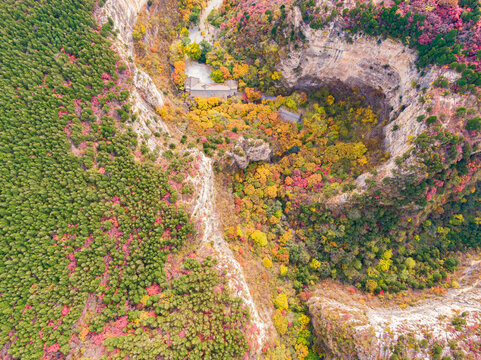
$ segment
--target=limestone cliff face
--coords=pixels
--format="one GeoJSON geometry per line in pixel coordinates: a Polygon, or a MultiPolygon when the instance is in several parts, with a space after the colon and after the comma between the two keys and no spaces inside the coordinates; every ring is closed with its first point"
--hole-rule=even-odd
{"type": "MultiPolygon", "coordinates": [[[[414,52],[402,45],[391,40],[387,40],[379,42],[375,39],[364,37],[356,37],[353,42],[347,42],[338,24],[332,23],[329,28],[314,30],[307,26],[301,26],[308,42],[306,47],[291,52],[282,60],[281,69],[289,86],[295,88],[304,88],[327,85],[335,87],[341,84],[354,88],[359,88],[370,102],[379,104],[379,110],[384,114],[384,118],[389,118],[399,114],[396,120],[388,125],[384,130],[385,139],[384,146],[386,151],[390,152],[393,159],[397,156],[401,155],[409,148],[408,135],[418,135],[423,129],[423,124],[413,121],[421,112],[421,107],[417,99],[419,95],[413,84],[420,84],[421,88],[429,85],[433,78],[431,74],[421,79],[415,67],[416,56],[414,52]],[[396,123],[400,129],[393,134],[392,128],[396,123]]],[[[388,168],[392,168],[391,163],[388,168]]]]}
{"type": "Polygon", "coordinates": [[[481,326],[481,281],[478,277],[481,270],[481,260],[472,260],[467,263],[464,271],[459,278],[461,287],[450,289],[442,296],[425,295],[417,298],[413,295],[409,301],[409,306],[393,301],[384,301],[362,294],[354,290],[349,291],[336,285],[318,286],[308,304],[312,321],[317,337],[327,352],[326,359],[358,359],[365,360],[390,358],[402,334],[412,346],[405,346],[403,352],[407,359],[421,359],[430,358],[429,349],[435,344],[443,346],[443,355],[456,358],[455,353],[470,353],[470,344],[479,342],[478,334],[469,330],[481,326]],[[467,326],[453,327],[453,319],[463,314],[467,326]],[[452,348],[448,345],[453,339],[458,339],[457,348],[452,348]],[[425,341],[427,346],[421,347],[415,345],[425,341]]]}
{"type": "MultiPolygon", "coordinates": [[[[279,66],[289,87],[296,89],[310,89],[321,86],[328,85],[335,90],[343,86],[360,89],[367,101],[380,111],[383,119],[392,120],[383,128],[384,136],[384,151],[391,153],[391,159],[377,170],[381,177],[388,176],[395,166],[394,159],[403,154],[410,148],[410,138],[419,135],[425,128],[424,122],[416,122],[417,115],[426,113],[425,108],[432,105],[418,102],[424,88],[431,88],[431,84],[439,75],[447,73],[452,77],[458,76],[445,69],[429,68],[423,77],[416,69],[416,53],[401,43],[389,39],[385,40],[358,35],[347,41],[340,23],[335,21],[323,29],[315,30],[303,23],[299,8],[294,8],[289,15],[290,22],[306,35],[307,45],[298,49],[288,49],[279,66]]],[[[463,101],[457,94],[438,98],[440,108],[446,107],[451,108],[463,101]]],[[[362,185],[367,175],[360,177],[358,184],[362,185]]]]}
{"type": "MultiPolygon", "coordinates": [[[[455,82],[460,75],[445,68],[432,67],[426,70],[422,77],[415,64],[417,53],[398,42],[358,35],[347,41],[340,23],[335,21],[323,29],[315,30],[302,23],[302,18],[299,8],[294,8],[288,16],[292,25],[303,32],[307,41],[304,47],[287,49],[279,66],[289,87],[293,89],[313,89],[327,84],[334,90],[344,87],[358,88],[370,103],[379,110],[387,121],[382,125],[384,150],[390,153],[390,160],[377,167],[378,180],[392,174],[392,170],[396,168],[395,159],[410,149],[412,140],[426,129],[425,121],[417,122],[418,115],[438,115],[442,127],[454,133],[463,133],[464,123],[453,114],[459,106],[469,107],[476,101],[470,96],[447,93],[442,89],[435,89],[432,84],[441,75],[455,82]],[[420,101],[421,95],[425,101],[420,101]]],[[[312,321],[317,337],[326,351],[327,359],[370,359],[389,358],[401,335],[413,334],[416,341],[429,338],[430,346],[437,342],[443,346],[443,355],[453,355],[448,345],[449,340],[462,336],[464,330],[458,330],[452,327],[452,317],[466,311],[468,325],[479,326],[480,304],[480,282],[468,280],[469,274],[475,271],[479,272],[479,260],[469,265],[460,289],[452,289],[442,297],[418,301],[414,306],[404,309],[395,304],[387,304],[387,308],[377,302],[355,295],[347,290],[331,291],[330,286],[319,286],[308,303],[312,321]]],[[[406,351],[408,358],[428,358],[428,350],[418,346],[406,351]]],[[[466,342],[460,342],[461,351],[467,352],[469,341],[480,341],[466,334],[466,342]]],[[[336,199],[334,206],[350,201],[347,193],[336,199]]],[[[365,174],[356,179],[361,190],[369,174],[365,174]]],[[[354,1],[347,1],[345,5],[354,4],[354,1]]]]}
{"type": "Polygon", "coordinates": [[[118,51],[126,64],[128,64],[129,69],[133,76],[133,88],[131,94],[134,106],[133,109],[138,116],[132,127],[139,135],[147,138],[146,142],[148,147],[153,151],[157,144],[153,132],[160,131],[170,132],[165,124],[160,121],[154,122],[151,120],[157,120],[158,116],[155,112],[155,108],[161,108],[164,103],[163,97],[148,74],[136,67],[134,63],[129,62],[129,57],[134,58],[133,39],[132,34],[134,25],[137,21],[138,14],[146,4],[148,0],[107,0],[104,6],[98,10],[97,17],[101,23],[105,23],[109,17],[114,21],[114,28],[117,32],[117,39],[115,43],[118,51]]]}
{"type": "Polygon", "coordinates": [[[288,84],[293,87],[335,83],[341,82],[353,88],[368,89],[378,93],[378,97],[385,97],[387,104],[397,110],[401,105],[413,102],[417,92],[412,88],[412,81],[421,82],[416,69],[415,64],[416,56],[411,50],[391,40],[379,42],[372,38],[362,37],[356,38],[352,43],[346,41],[339,26],[335,23],[331,23],[329,28],[318,30],[314,30],[307,26],[301,27],[308,41],[308,46],[289,53],[282,63],[281,68],[288,84]]]}
{"type": "Polygon", "coordinates": [[[235,147],[231,155],[236,165],[241,169],[246,169],[251,162],[262,161],[266,162],[270,161],[272,152],[269,146],[269,144],[260,139],[256,140],[248,139],[241,138],[239,138],[235,147]]]}
{"type": "Polygon", "coordinates": [[[101,9],[101,13],[99,15],[99,19],[103,22],[107,21],[109,16],[114,22],[114,26],[118,33],[117,37],[120,43],[127,45],[127,49],[121,49],[126,50],[129,56],[133,56],[133,48],[132,27],[136,24],[138,14],[146,4],[148,0],[107,0],[105,4],[101,9]]]}

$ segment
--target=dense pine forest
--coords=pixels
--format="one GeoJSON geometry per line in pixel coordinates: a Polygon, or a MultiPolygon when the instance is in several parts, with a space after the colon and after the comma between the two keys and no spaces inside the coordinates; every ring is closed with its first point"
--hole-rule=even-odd
{"type": "Polygon", "coordinates": [[[101,342],[106,329],[116,327],[129,333],[127,346],[110,337],[108,349],[119,349],[118,359],[135,352],[138,358],[151,359],[154,353],[172,358],[183,358],[187,353],[214,354],[228,358],[239,356],[247,350],[241,329],[247,314],[222,286],[214,298],[211,289],[223,281],[212,267],[212,261],[190,260],[181,265],[175,281],[164,273],[164,262],[194,234],[194,227],[184,209],[175,205],[179,195],[168,178],[181,172],[184,163],[174,159],[168,164],[169,171],[162,170],[150,160],[136,161],[137,136],[125,123],[134,119],[129,102],[129,70],[112,49],[108,37],[112,28],[110,22],[99,28],[93,17],[94,1],[11,1],[1,2],[0,10],[2,46],[0,50],[1,124],[0,261],[1,357],[18,359],[63,358],[73,347],[101,342]],[[200,343],[183,341],[182,331],[190,337],[202,331],[195,320],[199,315],[210,325],[214,335],[199,348],[200,343]],[[154,328],[160,344],[153,349],[135,346],[153,331],[154,328]],[[142,314],[142,326],[126,327],[128,322],[137,319],[142,314]],[[229,316],[222,315],[226,307],[232,308],[229,316]],[[224,346],[236,336],[238,340],[231,346],[224,346]],[[156,319],[149,314],[154,311],[160,317],[156,319]]]}

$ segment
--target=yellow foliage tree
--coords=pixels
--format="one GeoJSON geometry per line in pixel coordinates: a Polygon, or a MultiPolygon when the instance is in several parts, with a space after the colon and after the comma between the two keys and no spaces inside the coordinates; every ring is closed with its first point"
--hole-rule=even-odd
{"type": "Polygon", "coordinates": [[[228,68],[224,66],[222,66],[218,69],[222,72],[224,80],[228,80],[232,78],[232,77],[228,68]]]}
{"type": "Polygon", "coordinates": [[[279,293],[274,300],[274,305],[275,305],[277,309],[283,310],[287,310],[289,306],[288,304],[288,300],[286,294],[283,293],[279,293]]]}
{"type": "Polygon", "coordinates": [[[250,236],[252,240],[254,240],[255,245],[261,247],[263,247],[267,245],[267,239],[266,234],[262,232],[259,230],[255,230],[250,236]]]}
{"type": "Polygon", "coordinates": [[[266,257],[267,258],[264,258],[262,262],[263,262],[264,266],[267,268],[271,268],[273,264],[271,259],[266,257]]]}
{"type": "Polygon", "coordinates": [[[281,239],[279,239],[282,244],[285,244],[292,239],[292,235],[293,235],[292,229],[288,229],[290,230],[284,232],[280,238],[281,239]]]}
{"type": "Polygon", "coordinates": [[[310,267],[315,270],[317,270],[321,265],[321,263],[316,259],[312,259],[311,264],[310,262],[310,267]]]}
{"type": "Polygon", "coordinates": [[[246,87],[245,90],[244,90],[247,97],[250,101],[257,101],[261,99],[261,97],[262,93],[260,91],[256,91],[256,90],[252,88],[246,87]]]}
{"type": "Polygon", "coordinates": [[[236,63],[233,67],[232,74],[233,72],[233,78],[237,80],[247,74],[249,67],[247,64],[238,64],[236,63]]]}
{"type": "Polygon", "coordinates": [[[273,185],[268,187],[267,186],[265,194],[270,198],[275,198],[277,195],[277,186],[275,185],[273,185]]]}
{"type": "Polygon", "coordinates": [[[288,323],[287,318],[283,315],[279,309],[277,309],[274,314],[273,319],[274,325],[277,331],[280,335],[284,335],[287,331],[288,327],[288,323]]]}
{"type": "Polygon", "coordinates": [[[366,290],[372,293],[373,293],[377,286],[378,285],[376,281],[372,279],[368,279],[366,282],[365,286],[366,290]]]}
{"type": "Polygon", "coordinates": [[[309,350],[307,346],[303,344],[300,343],[295,345],[296,354],[299,360],[304,360],[307,355],[309,354],[309,350]]]}

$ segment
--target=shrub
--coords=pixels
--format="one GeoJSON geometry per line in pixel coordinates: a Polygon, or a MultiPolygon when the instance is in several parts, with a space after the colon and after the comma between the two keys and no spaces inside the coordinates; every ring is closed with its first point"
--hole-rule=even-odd
{"type": "Polygon", "coordinates": [[[224,73],[220,70],[214,70],[213,72],[212,70],[211,76],[210,74],[211,79],[217,83],[223,83],[224,81],[224,73]]]}
{"type": "Polygon", "coordinates": [[[289,306],[288,305],[288,300],[286,294],[282,293],[281,293],[279,294],[278,294],[274,301],[274,305],[275,305],[277,309],[283,310],[287,310],[289,306]]]}
{"type": "Polygon", "coordinates": [[[479,117],[475,117],[477,118],[470,119],[467,121],[466,126],[466,130],[471,131],[479,131],[481,128],[481,118],[479,117]]]}
{"type": "Polygon", "coordinates": [[[259,230],[255,230],[250,236],[253,241],[254,239],[254,244],[259,247],[263,247],[268,245],[266,234],[262,232],[259,230]]]}
{"type": "Polygon", "coordinates": [[[185,51],[187,55],[190,59],[194,61],[198,61],[201,57],[202,53],[202,51],[199,45],[200,44],[194,43],[187,47],[185,51]]]}
{"type": "Polygon", "coordinates": [[[365,287],[367,291],[373,293],[377,287],[378,285],[376,281],[372,279],[368,279],[365,284],[365,287]]]}
{"type": "Polygon", "coordinates": [[[277,309],[274,314],[273,319],[274,325],[277,331],[280,335],[284,335],[287,331],[288,327],[288,322],[286,317],[282,315],[281,310],[277,309]]]}
{"type": "Polygon", "coordinates": [[[445,76],[440,76],[433,84],[435,87],[446,88],[449,86],[449,80],[444,77],[445,76]]]}

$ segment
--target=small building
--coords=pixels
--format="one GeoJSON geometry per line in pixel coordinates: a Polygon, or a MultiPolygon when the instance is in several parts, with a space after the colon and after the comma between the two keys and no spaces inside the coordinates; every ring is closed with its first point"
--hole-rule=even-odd
{"type": "Polygon", "coordinates": [[[302,115],[298,113],[291,111],[284,107],[280,107],[279,110],[279,116],[281,120],[291,123],[300,123],[302,118],[302,115]]]}
{"type": "Polygon", "coordinates": [[[278,98],[275,96],[271,96],[262,94],[261,96],[261,100],[275,100],[278,98]]]}
{"type": "Polygon", "coordinates": [[[233,80],[229,80],[222,83],[211,83],[205,84],[201,83],[199,78],[193,77],[188,77],[184,83],[184,87],[185,91],[189,93],[190,97],[201,97],[205,98],[212,97],[227,98],[236,95],[238,87],[238,82],[233,80]]]}

